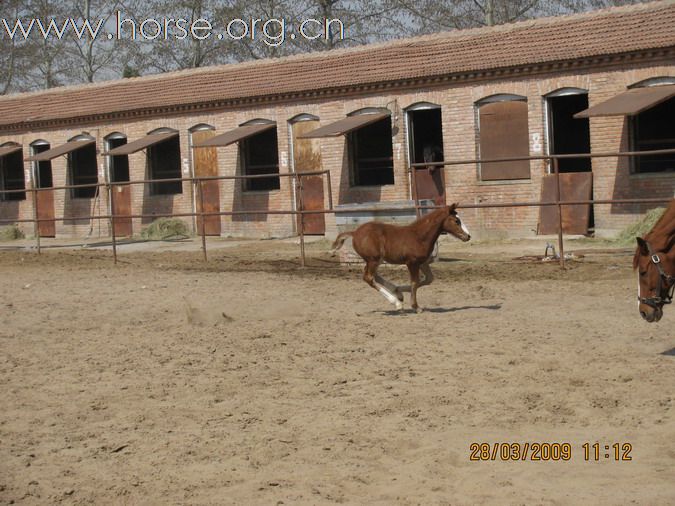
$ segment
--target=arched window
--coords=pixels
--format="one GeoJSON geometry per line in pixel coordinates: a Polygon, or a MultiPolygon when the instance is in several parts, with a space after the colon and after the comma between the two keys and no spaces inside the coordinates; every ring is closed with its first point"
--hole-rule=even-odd
{"type": "MultiPolygon", "coordinates": [[[[35,177],[35,188],[49,188],[53,187],[52,167],[51,160],[43,160],[45,161],[33,162],[34,166],[33,166],[35,177]]],[[[30,144],[31,154],[33,156],[43,152],[48,151],[51,147],[49,142],[43,139],[39,139],[34,141],[30,144]]]]}
{"type": "MultiPolygon", "coordinates": [[[[526,97],[512,94],[498,94],[487,97],[476,102],[479,158],[483,160],[529,156],[528,106],[526,97]]],[[[517,161],[481,162],[479,166],[480,179],[484,181],[530,179],[530,164],[528,160],[517,161]]]]}
{"type": "MultiPolygon", "coordinates": [[[[108,166],[110,182],[126,182],[130,180],[129,165],[129,159],[127,154],[108,156],[108,166]]],[[[105,137],[106,147],[106,152],[127,144],[128,142],[127,136],[119,132],[114,132],[105,137]]]]}
{"type": "Polygon", "coordinates": [[[315,115],[307,113],[301,113],[291,118],[289,121],[291,124],[303,121],[319,121],[319,117],[315,115]]]}
{"type": "Polygon", "coordinates": [[[25,181],[23,161],[23,149],[18,143],[12,142],[8,142],[0,146],[0,190],[5,191],[10,191],[13,193],[0,193],[0,201],[18,201],[27,199],[25,191],[15,191],[18,190],[25,190],[25,181]]]}

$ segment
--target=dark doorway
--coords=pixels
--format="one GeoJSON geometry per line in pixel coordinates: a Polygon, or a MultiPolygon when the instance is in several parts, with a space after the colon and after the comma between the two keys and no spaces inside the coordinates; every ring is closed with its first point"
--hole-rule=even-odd
{"type": "Polygon", "coordinates": [[[348,137],[352,160],[352,186],[378,186],[394,184],[393,157],[392,132],[391,118],[386,118],[362,127],[350,133],[348,137]]]}
{"type": "MultiPolygon", "coordinates": [[[[590,140],[589,118],[574,119],[573,115],[588,108],[588,95],[584,93],[574,93],[548,97],[549,144],[550,148],[550,154],[571,154],[590,153],[591,149],[590,140]]],[[[584,157],[578,158],[564,158],[558,160],[559,173],[592,173],[592,158],[584,157]]],[[[593,206],[567,206],[563,211],[569,215],[570,224],[580,220],[587,221],[587,228],[589,232],[594,228],[594,213],[593,206]]],[[[576,228],[583,229],[586,225],[582,223],[576,223],[576,228]]],[[[589,181],[591,186],[590,191],[592,197],[592,174],[589,181]]],[[[554,173],[552,164],[549,172],[554,173]]],[[[581,185],[580,181],[574,184],[574,186],[581,185]]]]}
{"type": "Polygon", "coordinates": [[[181,161],[179,137],[175,136],[159,143],[152,145],[147,148],[148,171],[149,179],[156,180],[169,179],[166,182],[156,181],[150,184],[150,195],[170,195],[182,193],[182,182],[173,179],[181,179],[181,161]]]}
{"type": "MultiPolygon", "coordinates": [[[[96,149],[95,144],[90,144],[71,152],[68,156],[70,173],[70,181],[72,185],[95,185],[98,181],[96,149]]],[[[94,198],[98,191],[98,187],[94,186],[84,186],[86,187],[74,188],[71,189],[71,198],[94,198]]]]}
{"type": "MultiPolygon", "coordinates": [[[[588,108],[588,94],[572,94],[552,97],[548,97],[549,122],[550,126],[549,131],[550,154],[569,154],[590,153],[590,134],[588,118],[574,119],[573,115],[588,108]]],[[[591,172],[591,162],[590,158],[559,159],[559,169],[560,173],[577,172],[591,172]]]]}
{"type": "MultiPolygon", "coordinates": [[[[441,112],[441,108],[435,107],[408,111],[408,122],[410,159],[412,163],[436,162],[444,160],[443,138],[441,112]]],[[[444,170],[443,166],[416,167],[413,172],[415,176],[413,183],[416,187],[416,192],[418,199],[432,199],[437,206],[446,204],[444,170]]]]}

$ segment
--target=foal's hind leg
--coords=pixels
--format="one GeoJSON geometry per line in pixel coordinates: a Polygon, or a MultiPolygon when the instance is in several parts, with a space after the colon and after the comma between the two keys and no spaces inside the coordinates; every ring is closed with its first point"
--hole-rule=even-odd
{"type": "Polygon", "coordinates": [[[379,263],[374,261],[367,261],[367,263],[364,272],[363,279],[371,286],[382,294],[388,301],[396,306],[396,309],[402,309],[402,304],[393,293],[392,293],[384,286],[376,281],[379,277],[376,273],[379,263]]]}
{"type": "Polygon", "coordinates": [[[384,286],[387,290],[396,296],[399,301],[403,302],[404,299],[400,287],[389,281],[384,278],[377,273],[375,276],[375,281],[380,284],[384,286]]]}
{"type": "Polygon", "coordinates": [[[431,260],[428,261],[420,266],[423,274],[424,274],[424,280],[419,284],[418,288],[424,286],[430,285],[434,281],[434,277],[429,264],[431,260]]]}

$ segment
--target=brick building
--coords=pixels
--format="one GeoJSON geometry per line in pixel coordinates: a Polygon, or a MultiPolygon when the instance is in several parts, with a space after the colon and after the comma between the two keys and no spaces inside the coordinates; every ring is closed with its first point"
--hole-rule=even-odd
{"type": "MultiPolygon", "coordinates": [[[[414,183],[420,196],[440,202],[481,203],[539,200],[551,165],[541,160],[447,166],[446,170],[409,169],[410,162],[574,153],[675,148],[675,3],[666,1],[484,28],[450,32],[355,48],[12,95],[0,98],[0,189],[17,190],[110,181],[117,182],[215,175],[228,176],[330,170],[333,205],[410,201],[414,183]]],[[[675,196],[675,155],[635,158],[562,159],[559,170],[584,182],[595,199],[675,196]]],[[[246,180],[232,179],[204,183],[205,211],[293,210],[300,204],[289,177],[266,177],[246,180]]],[[[80,188],[38,192],[38,209],[40,217],[65,217],[66,221],[43,222],[39,233],[44,236],[110,235],[108,222],[77,218],[92,212],[104,214],[111,208],[107,193],[80,188]]],[[[116,187],[112,193],[117,214],[190,213],[201,204],[191,182],[169,182],[116,187]]],[[[467,210],[462,214],[474,234],[530,235],[540,230],[540,209],[526,208],[467,210]]],[[[295,217],[277,214],[237,214],[207,219],[207,233],[238,236],[287,236],[298,232],[295,217]]],[[[582,227],[602,234],[621,229],[651,206],[597,204],[582,227]]],[[[0,225],[34,216],[33,197],[28,193],[3,193],[0,199],[0,225]]],[[[305,208],[328,206],[326,177],[306,177],[305,208]]],[[[307,219],[306,232],[333,235],[337,230],[334,215],[307,219]]],[[[153,218],[119,220],[117,234],[136,233],[153,218]]],[[[21,225],[31,235],[32,224],[21,225]]]]}

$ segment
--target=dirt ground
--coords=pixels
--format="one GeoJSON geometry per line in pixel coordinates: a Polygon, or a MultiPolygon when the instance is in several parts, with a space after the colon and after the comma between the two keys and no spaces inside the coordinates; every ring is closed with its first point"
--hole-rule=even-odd
{"type": "MultiPolygon", "coordinates": [[[[109,251],[48,249],[40,257],[29,251],[0,251],[0,390],[0,503],[5,504],[154,504],[265,505],[294,504],[465,505],[482,504],[675,504],[675,421],[672,408],[675,371],[675,308],[668,307],[661,323],[647,324],[638,316],[630,253],[589,252],[562,273],[556,264],[513,260],[524,252],[519,244],[443,243],[440,260],[432,266],[438,279],[418,293],[424,313],[398,312],[361,280],[360,267],[340,267],[327,255],[325,242],[308,244],[309,268],[298,269],[297,245],[280,241],[258,241],[212,251],[206,264],[198,251],[121,253],[119,265],[113,266],[109,251]],[[480,443],[570,443],[571,460],[500,460],[471,461],[471,444],[480,443]],[[614,443],[630,444],[629,461],[614,461],[614,443]],[[585,461],[583,443],[599,443],[599,461],[585,461]]],[[[382,273],[402,281],[406,273],[391,266],[382,273]]]]}

